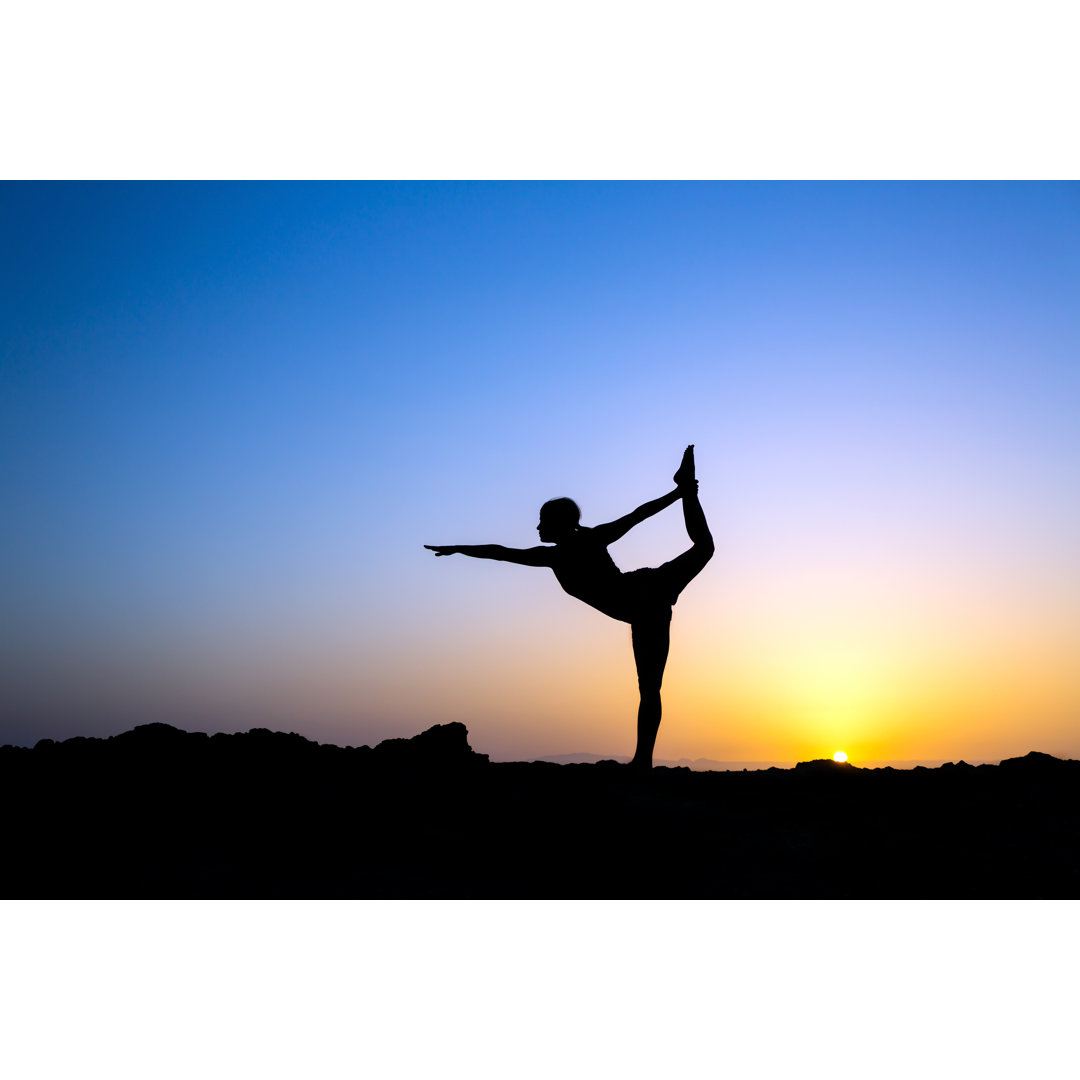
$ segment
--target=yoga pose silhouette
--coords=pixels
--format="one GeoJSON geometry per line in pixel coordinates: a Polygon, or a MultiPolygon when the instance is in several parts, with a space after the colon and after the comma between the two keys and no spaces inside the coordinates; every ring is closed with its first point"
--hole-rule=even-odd
{"type": "Polygon", "coordinates": [[[644,769],[651,768],[653,750],[661,718],[661,686],[669,650],[671,610],[683,589],[701,571],[714,553],[714,543],[698,498],[692,445],[688,446],[673,478],[677,488],[662,497],[646,503],[617,520],[591,528],[580,526],[580,509],[568,497],[548,501],[541,507],[538,529],[539,538],[546,546],[518,549],[495,545],[423,545],[440,557],[455,554],[551,568],[564,591],[613,618],[630,624],[640,695],[637,725],[637,747],[630,765],[644,769]],[[636,525],[682,499],[685,525],[693,547],[662,566],[621,573],[606,549],[636,525]]]}

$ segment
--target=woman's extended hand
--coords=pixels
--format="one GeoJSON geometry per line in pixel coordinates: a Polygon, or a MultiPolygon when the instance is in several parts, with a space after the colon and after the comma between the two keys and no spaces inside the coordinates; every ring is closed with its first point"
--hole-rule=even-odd
{"type": "Polygon", "coordinates": [[[425,548],[434,552],[436,556],[446,556],[460,553],[460,548],[455,546],[446,546],[424,545],[425,548]]]}

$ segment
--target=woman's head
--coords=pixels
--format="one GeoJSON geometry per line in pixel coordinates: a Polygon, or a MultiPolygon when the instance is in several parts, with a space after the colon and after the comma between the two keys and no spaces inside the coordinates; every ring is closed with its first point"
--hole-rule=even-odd
{"type": "Polygon", "coordinates": [[[544,542],[557,542],[576,531],[580,521],[580,510],[574,501],[565,497],[546,501],[541,508],[538,529],[540,539],[544,542]]]}

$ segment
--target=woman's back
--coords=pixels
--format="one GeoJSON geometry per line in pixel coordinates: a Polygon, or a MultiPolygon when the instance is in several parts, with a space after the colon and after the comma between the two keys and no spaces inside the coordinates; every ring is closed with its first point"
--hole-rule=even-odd
{"type": "Polygon", "coordinates": [[[623,621],[632,621],[623,581],[623,575],[612,559],[604,542],[593,528],[579,527],[571,536],[559,542],[552,551],[552,569],[564,591],[611,617],[623,621]]]}

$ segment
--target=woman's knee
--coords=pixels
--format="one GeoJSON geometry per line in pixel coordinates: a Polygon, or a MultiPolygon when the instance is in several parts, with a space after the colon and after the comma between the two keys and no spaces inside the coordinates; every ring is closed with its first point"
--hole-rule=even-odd
{"type": "Polygon", "coordinates": [[[687,554],[689,562],[692,568],[692,573],[688,580],[697,575],[712,558],[715,551],[715,546],[711,534],[695,542],[687,554]]]}

